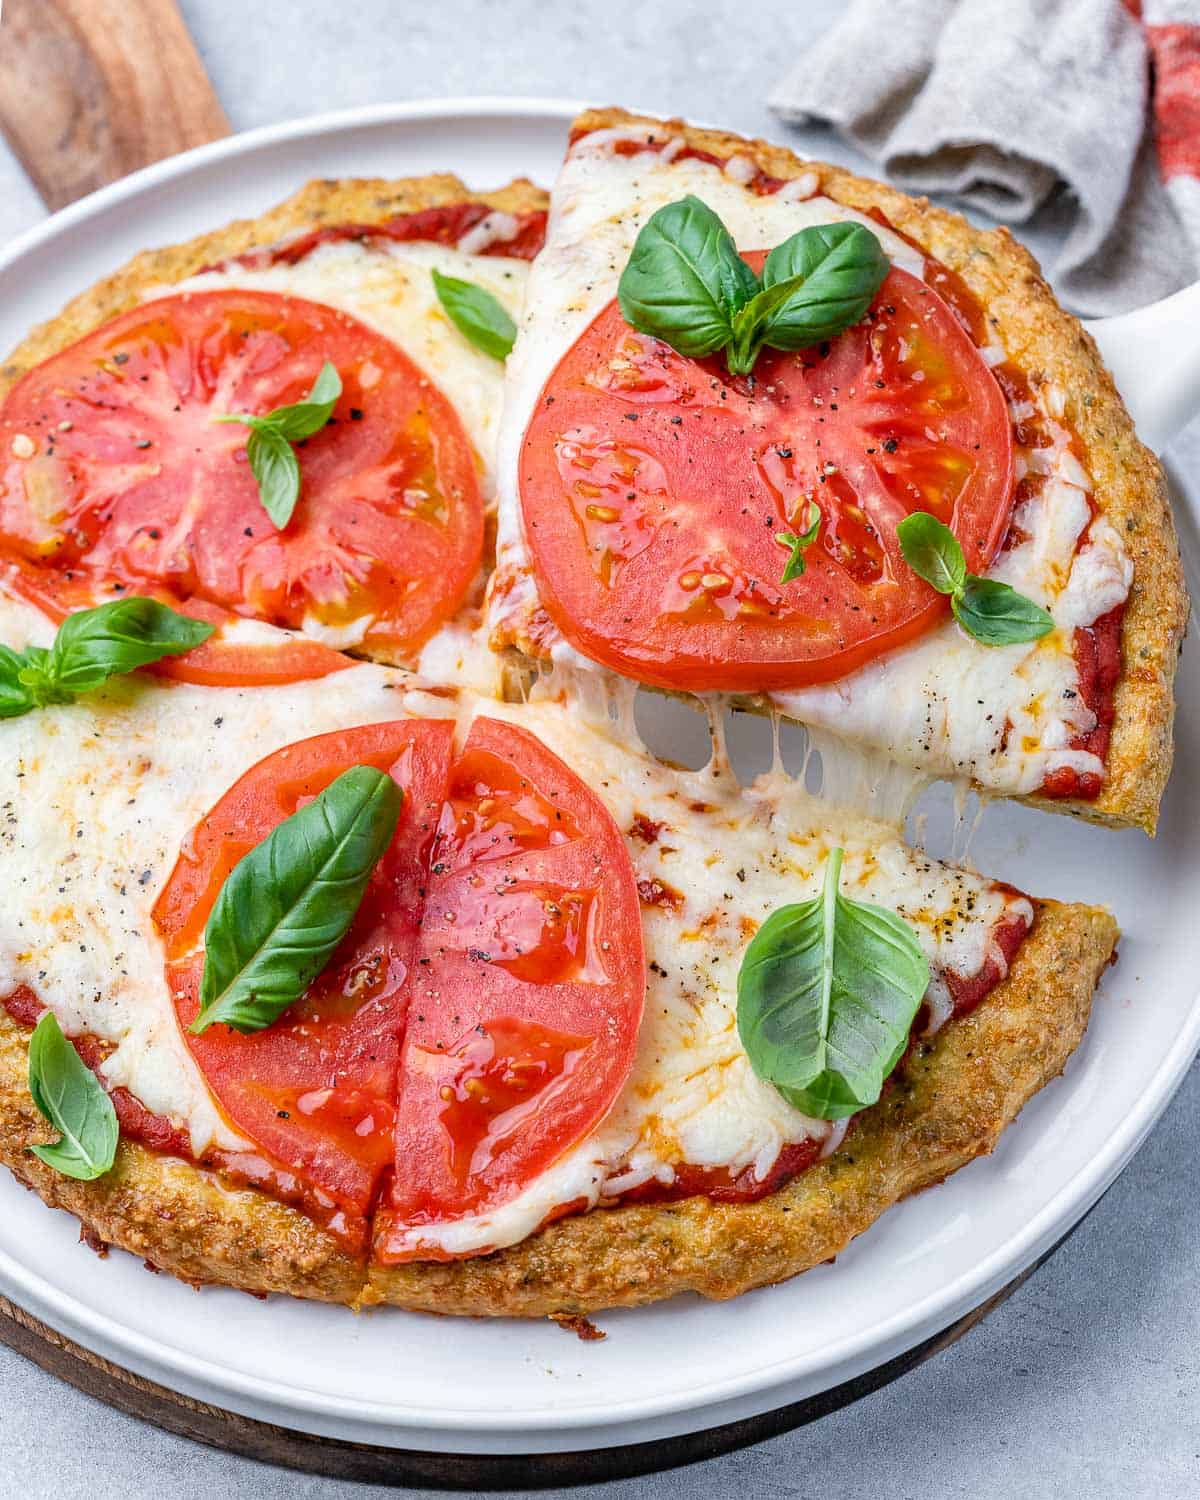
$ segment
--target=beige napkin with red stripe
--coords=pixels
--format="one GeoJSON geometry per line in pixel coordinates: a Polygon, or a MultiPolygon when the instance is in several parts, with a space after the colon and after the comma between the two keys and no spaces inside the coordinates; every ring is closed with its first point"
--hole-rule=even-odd
{"type": "Polygon", "coordinates": [[[770,107],[788,122],[827,121],[880,165],[886,175],[906,190],[958,197],[969,206],[1009,223],[1025,222],[1055,194],[1063,194],[1071,224],[1054,272],[1059,291],[1077,310],[1096,315],[1119,312],[1168,294],[1200,276],[1200,0],[985,0],[851,0],[842,16],[770,97],[770,107]]]}

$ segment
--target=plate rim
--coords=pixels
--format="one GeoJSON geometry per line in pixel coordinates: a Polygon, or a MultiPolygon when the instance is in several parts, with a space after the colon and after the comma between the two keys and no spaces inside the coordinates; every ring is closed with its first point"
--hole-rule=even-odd
{"type": "MultiPolygon", "coordinates": [[[[186,1385],[228,1393],[257,1408],[343,1421],[384,1434],[419,1427],[443,1432],[511,1434],[605,1428],[695,1413],[816,1378],[822,1389],[875,1357],[885,1359],[940,1331],[1029,1266],[1056,1237],[1075,1225],[1124,1169],[1176,1093],[1200,1047],[1200,994],[1197,990],[1183,1025],[1160,1061],[1137,1104],[1084,1167],[1077,1171],[1042,1209],[968,1272],[872,1328],[814,1353],[778,1360],[749,1372],[655,1397],[573,1406],[467,1412],[346,1397],[234,1371],[205,1358],[153,1341],[53,1284],[0,1248],[0,1288],[53,1323],[61,1319],[89,1348],[119,1350],[137,1365],[180,1379],[186,1385]]],[[[419,120],[449,124],[491,116],[568,123],[584,102],[562,97],[482,95],[384,103],[320,113],[256,127],[150,165],[77,201],[16,237],[0,253],[0,278],[31,255],[111,208],[226,159],[251,155],[287,142],[419,120]]],[[[1173,490],[1194,507],[1193,490],[1176,466],[1164,459],[1173,490]]]]}
{"type": "Polygon", "coordinates": [[[205,168],[228,157],[248,155],[260,149],[311,136],[327,136],[409,120],[472,119],[494,114],[520,116],[568,123],[592,102],[567,96],[465,95],[354,106],[296,117],[235,132],[154,162],[87,194],[16,235],[0,251],[0,275],[47,242],[69,232],[96,215],[174,179],[205,168]]]}

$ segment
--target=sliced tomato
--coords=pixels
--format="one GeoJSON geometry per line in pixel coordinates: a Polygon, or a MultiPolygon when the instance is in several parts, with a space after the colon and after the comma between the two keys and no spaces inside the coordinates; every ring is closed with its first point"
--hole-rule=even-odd
{"type": "Polygon", "coordinates": [[[428,1255],[412,1247],[413,1228],[489,1211],[511,1198],[586,1135],[609,1110],[633,1065],[645,991],[645,962],[637,892],[629,856],[612,817],[593,793],[529,732],[484,717],[475,722],[454,770],[433,853],[403,1052],[396,1125],[396,1168],[375,1251],[386,1262],[428,1255]]]}
{"type": "Polygon", "coordinates": [[[408,720],[322,735],[275,752],[242,776],[192,832],[154,909],[180,1025],[185,1029],[198,1013],[204,926],[221,886],[236,863],[278,824],[353,764],[386,769],[406,792],[397,832],[338,951],[304,997],[263,1031],[245,1035],[219,1024],[186,1041],[222,1110],[268,1157],[354,1216],[368,1214],[391,1168],[382,1244],[395,1260],[405,1226],[454,1218],[506,1200],[581,1139],[606,1114],[633,1065],[645,987],[640,911],[630,858],[610,814],[576,776],[530,734],[507,723],[480,718],[456,758],[450,721],[408,720]]]}
{"type": "MultiPolygon", "coordinates": [[[[627,326],[615,301],[599,314],[550,376],[525,436],[519,472],[523,516],[542,601],[567,640],[592,659],[643,682],[681,689],[771,690],[836,679],[933,626],[948,606],[904,563],[894,529],[913,510],[927,510],[953,528],[973,571],[983,571],[1003,542],[1013,490],[1013,446],[1007,407],[1000,388],[953,312],[932,287],[893,267],[865,319],[826,345],[794,354],[765,350],[750,379],[729,377],[720,359],[693,361],[627,326]],[[814,501],[822,514],[803,577],[780,582],[790,552],[777,535],[805,532],[814,501]]],[[[764,256],[745,257],[757,270],[764,256]]]]}
{"type": "MultiPolygon", "coordinates": [[[[186,609],[192,600],[292,629],[334,627],[374,654],[405,660],[456,610],[477,574],[482,550],[483,512],[473,451],[453,407],[413,362],[391,342],[343,312],[308,301],[254,291],[218,291],[171,296],[133,309],[33,370],[15,386],[0,411],[0,547],[22,560],[22,575],[56,575],[72,584],[153,594],[186,609]],[[298,447],[302,486],[295,514],[282,532],[266,516],[246,456],[247,428],[213,421],[229,413],[259,413],[304,399],[325,360],[336,366],[344,387],[330,424],[298,447]]],[[[224,642],[216,667],[231,681],[239,650],[248,662],[246,681],[261,681],[261,647],[224,642]]]]}
{"type": "Polygon", "coordinates": [[[454,729],[448,721],[409,720],[323,735],[286,748],[258,763],[230,789],[190,836],[153,913],[167,948],[167,973],[182,1027],[187,1028],[199,1010],[203,927],[222,884],[234,865],[278,824],[352,765],[367,764],[390,773],[405,792],[396,836],[373,876],[353,925],[331,961],[304,997],[264,1031],[244,1035],[218,1024],[196,1037],[184,1032],[193,1054],[226,1116],[268,1154],[356,1215],[367,1211],[392,1160],[397,1067],[429,854],[445,798],[454,729]]]}

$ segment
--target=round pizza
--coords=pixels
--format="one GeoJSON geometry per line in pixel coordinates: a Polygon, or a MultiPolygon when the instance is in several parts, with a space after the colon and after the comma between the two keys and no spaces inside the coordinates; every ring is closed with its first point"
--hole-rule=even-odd
{"type": "Polygon", "coordinates": [[[1161,479],[1088,342],[1014,243],[882,186],[738,137],[607,111],[579,118],[552,198],[525,182],[477,195],[453,178],[312,184],[266,216],[136,260],[32,334],[4,367],[0,409],[0,867],[10,894],[0,926],[0,1160],[101,1247],[115,1245],[188,1282],[467,1315],[570,1316],[692,1292],[723,1299],[829,1261],[896,1202],[984,1154],[1077,1047],[1118,932],[1106,910],[1048,900],[905,843],[904,811],[854,793],[856,756],[889,757],[899,782],[948,777],[1113,823],[1153,827],[1170,760],[1173,666],[1188,609],[1161,479]],[[635,684],[801,721],[828,766],[822,792],[782,767],[739,783],[715,733],[712,760],[694,771],[655,756],[633,722],[635,684]]]}

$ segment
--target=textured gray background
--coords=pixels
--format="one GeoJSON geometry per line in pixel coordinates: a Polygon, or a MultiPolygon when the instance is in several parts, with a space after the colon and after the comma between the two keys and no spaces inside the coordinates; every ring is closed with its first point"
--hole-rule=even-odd
{"type": "MultiPolygon", "coordinates": [[[[1200,1209],[1194,1151],[1200,1127],[1200,1070],[1195,1069],[1143,1151],[1067,1246],[979,1330],[928,1365],[819,1425],[701,1466],[588,1491],[609,1500],[822,1495],[831,1499],[1001,1496],[1005,1500],[1147,1496],[1193,1500],[1200,1492],[1200,1209]]],[[[436,0],[426,7],[385,0],[182,0],[182,8],[235,129],[311,112],[375,101],[477,93],[574,95],[677,111],[746,131],[780,134],[761,103],[769,85],[838,9],[836,0],[727,0],[703,5],[680,0],[436,0]]],[[[0,1347],[0,1497],[222,1497],[351,1497],[370,1488],[269,1469],[159,1433],[85,1398],[0,1347]]],[[[42,208],[15,163],[0,149],[0,239],[38,222],[42,208]]],[[[1053,249],[1056,226],[1052,213],[1027,236],[1043,254],[1053,249]]],[[[807,150],[854,160],[821,133],[799,136],[807,150]]],[[[1200,464],[1200,431],[1195,426],[1176,457],[1200,464]]]]}

